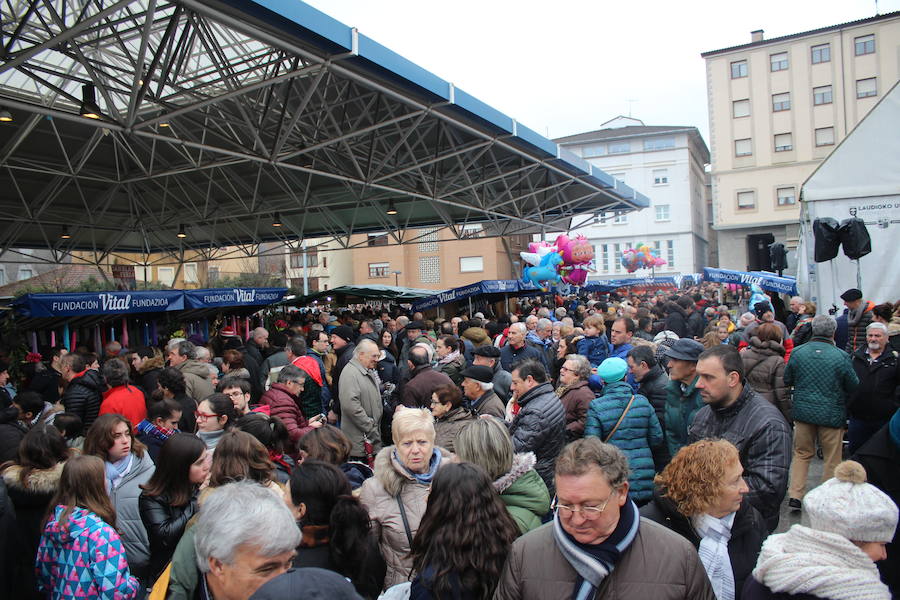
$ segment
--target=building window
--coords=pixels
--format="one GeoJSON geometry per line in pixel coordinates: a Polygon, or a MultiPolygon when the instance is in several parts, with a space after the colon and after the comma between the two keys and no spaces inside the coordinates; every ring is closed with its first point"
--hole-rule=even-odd
{"type": "Polygon", "coordinates": [[[184,283],[199,283],[198,272],[198,267],[197,263],[184,263],[184,283]]]}
{"type": "Polygon", "coordinates": [[[770,54],[770,69],[772,72],[784,70],[787,70],[789,65],[788,56],[788,52],[781,52],[781,53],[770,54]]]}
{"type": "Polygon", "coordinates": [[[813,88],[814,100],[814,105],[823,105],[832,103],[832,85],[824,86],[813,88]]]}
{"type": "Polygon", "coordinates": [[[785,111],[791,109],[790,93],[781,93],[779,94],[774,94],[772,97],[773,112],[785,111]]]}
{"type": "Polygon", "coordinates": [[[783,187],[777,188],[777,206],[790,206],[796,204],[795,188],[793,186],[789,187],[783,187]]]}
{"type": "Polygon", "coordinates": [[[657,205],[655,208],[655,219],[657,222],[666,221],[670,221],[670,206],[667,204],[663,205],[657,205]]]}
{"type": "Polygon", "coordinates": [[[675,139],[671,137],[666,138],[659,138],[649,139],[644,141],[644,151],[670,149],[675,147],[675,139]]]}
{"type": "Polygon", "coordinates": [[[220,275],[219,267],[215,266],[209,266],[207,273],[208,280],[208,284],[211,285],[219,281],[220,275]]]}
{"type": "Polygon", "coordinates": [[[755,192],[751,191],[742,191],[737,193],[737,203],[738,209],[751,209],[755,208],[755,192]]]}
{"type": "Polygon", "coordinates": [[[653,185],[663,185],[668,184],[668,169],[655,169],[652,171],[653,185]]]}
{"type": "Polygon", "coordinates": [[[379,262],[377,263],[368,263],[369,278],[386,278],[389,276],[390,264],[387,262],[379,262]]]}
{"type": "Polygon", "coordinates": [[[436,227],[423,230],[424,234],[419,239],[419,251],[424,253],[426,252],[430,253],[438,251],[438,231],[436,227]]]}
{"type": "Polygon", "coordinates": [[[876,96],[877,94],[877,83],[876,78],[866,78],[868,79],[857,80],[856,85],[856,90],[857,98],[862,98],[876,96]]]}
{"type": "Polygon", "coordinates": [[[169,286],[173,286],[175,279],[175,271],[174,267],[158,267],[157,270],[158,279],[159,283],[169,286]]]}
{"type": "Polygon", "coordinates": [[[441,279],[440,266],[440,256],[425,256],[419,258],[419,278],[422,283],[439,283],[441,279]]]}
{"type": "Polygon", "coordinates": [[[873,33],[869,35],[861,36],[855,38],[855,55],[858,56],[875,53],[875,37],[873,33]]]}
{"type": "Polygon", "coordinates": [[[740,100],[733,101],[733,117],[736,118],[746,117],[750,115],[750,104],[749,99],[744,99],[740,100]]]}
{"type": "Polygon", "coordinates": [[[586,158],[602,156],[606,154],[606,148],[605,144],[593,144],[582,147],[582,156],[586,158]]]}
{"type": "Polygon", "coordinates": [[[620,212],[616,212],[614,214],[613,225],[625,224],[629,223],[628,222],[628,217],[627,213],[620,212]]]}
{"type": "Polygon", "coordinates": [[[622,256],[622,249],[621,244],[615,243],[613,246],[614,252],[613,259],[614,263],[613,268],[616,273],[620,272],[622,268],[621,262],[622,256]]]}
{"type": "Polygon", "coordinates": [[[782,134],[775,134],[774,139],[775,151],[777,152],[788,151],[792,150],[792,133],[784,133],[782,134]]]}
{"type": "Polygon", "coordinates": [[[472,257],[460,257],[460,273],[475,272],[480,272],[484,271],[483,256],[474,256],[472,257]]]}
{"type": "Polygon", "coordinates": [[[601,272],[609,272],[609,244],[603,244],[599,246],[600,265],[598,270],[601,272]]]}
{"type": "Polygon", "coordinates": [[[26,280],[34,276],[34,272],[32,268],[28,267],[20,267],[18,270],[18,281],[26,280]]]}
{"type": "MultiPolygon", "coordinates": [[[[303,268],[304,266],[303,258],[304,254],[303,252],[295,252],[290,255],[291,264],[291,268],[303,268]]],[[[315,251],[311,252],[306,252],[306,268],[318,267],[318,253],[315,251]]]]}
{"type": "Polygon", "coordinates": [[[609,144],[608,150],[609,154],[613,154],[626,153],[630,152],[630,142],[614,142],[609,144]]]}
{"type": "Polygon", "coordinates": [[[374,246],[388,246],[388,237],[386,233],[381,233],[379,234],[368,234],[367,245],[371,247],[374,246]]]}
{"type": "Polygon", "coordinates": [[[814,64],[830,62],[830,44],[823,44],[821,45],[813,46],[811,49],[811,62],[814,64]]]}
{"type": "Polygon", "coordinates": [[[816,146],[825,146],[834,145],[834,127],[827,127],[825,128],[819,128],[815,130],[815,142],[816,146]]]}
{"type": "Polygon", "coordinates": [[[461,234],[461,239],[471,239],[483,237],[484,233],[483,226],[480,224],[470,224],[468,225],[464,225],[461,234]]]}
{"type": "Polygon", "coordinates": [[[752,155],[752,146],[750,137],[745,139],[741,139],[735,140],[735,156],[739,157],[744,156],[748,156],[752,155]]]}
{"type": "Polygon", "coordinates": [[[4,285],[7,284],[5,267],[4,266],[0,266],[0,285],[4,285]]]}
{"type": "Polygon", "coordinates": [[[148,266],[134,265],[135,276],[136,282],[141,283],[147,283],[153,281],[152,271],[152,267],[148,266]]]}
{"type": "Polygon", "coordinates": [[[666,248],[667,254],[666,258],[668,265],[670,269],[675,269],[675,259],[674,244],[674,240],[666,240],[666,248]]]}
{"type": "Polygon", "coordinates": [[[739,60],[731,63],[731,78],[733,79],[747,77],[748,73],[748,68],[746,60],[739,60]]]}
{"type": "Polygon", "coordinates": [[[327,256],[323,256],[322,259],[322,266],[323,268],[327,268],[327,256]]]}

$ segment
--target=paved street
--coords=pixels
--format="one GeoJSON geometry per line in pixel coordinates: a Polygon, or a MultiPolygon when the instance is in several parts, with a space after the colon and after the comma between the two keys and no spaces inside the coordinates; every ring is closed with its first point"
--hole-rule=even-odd
{"type": "MultiPolygon", "coordinates": [[[[791,511],[788,507],[788,498],[786,496],[782,504],[779,523],[775,533],[781,533],[786,531],[793,525],[797,523],[807,526],[809,525],[808,518],[800,511],[791,511]]],[[[824,465],[823,461],[817,457],[814,457],[810,465],[807,484],[807,492],[817,485],[819,485],[824,465]]]]}

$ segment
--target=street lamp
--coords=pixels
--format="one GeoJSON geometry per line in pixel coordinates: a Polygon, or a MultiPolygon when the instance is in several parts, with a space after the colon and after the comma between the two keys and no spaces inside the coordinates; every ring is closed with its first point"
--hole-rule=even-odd
{"type": "Polygon", "coordinates": [[[391,271],[393,272],[391,273],[395,275],[395,287],[399,287],[399,276],[402,272],[398,270],[391,271]]]}

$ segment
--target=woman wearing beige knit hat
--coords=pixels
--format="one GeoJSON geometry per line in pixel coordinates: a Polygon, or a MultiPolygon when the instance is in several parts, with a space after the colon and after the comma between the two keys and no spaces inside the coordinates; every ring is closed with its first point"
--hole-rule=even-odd
{"type": "Polygon", "coordinates": [[[888,496],[867,482],[864,468],[855,461],[844,461],[835,470],[835,477],[809,492],[803,499],[804,513],[809,516],[810,527],[795,525],[786,533],[770,536],[763,545],[753,577],[746,582],[743,600],[785,599],[874,600],[890,600],[889,588],[881,582],[875,562],[886,558],[885,544],[893,539],[898,520],[898,507],[888,496]]]}

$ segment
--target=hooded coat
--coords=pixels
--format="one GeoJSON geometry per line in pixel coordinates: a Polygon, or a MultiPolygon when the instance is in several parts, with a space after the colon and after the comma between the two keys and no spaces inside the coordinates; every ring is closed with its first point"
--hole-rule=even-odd
{"type": "MultiPolygon", "coordinates": [[[[387,565],[387,571],[384,583],[385,589],[408,580],[412,573],[412,559],[409,555],[410,547],[398,502],[402,502],[406,514],[411,536],[414,537],[426,509],[430,486],[419,483],[407,472],[396,465],[391,456],[396,447],[390,446],[382,449],[375,458],[375,475],[364,482],[361,488],[359,499],[368,511],[372,526],[372,531],[378,540],[382,555],[387,565]]],[[[435,447],[443,456],[443,461],[447,461],[453,456],[443,448],[435,447]]]]}
{"type": "Polygon", "coordinates": [[[533,452],[514,454],[512,466],[510,471],[493,482],[494,486],[523,535],[524,534],[541,526],[543,517],[550,511],[550,496],[546,486],[534,468],[537,462],[533,452]]]}
{"type": "Polygon", "coordinates": [[[664,323],[664,330],[668,330],[673,332],[681,338],[686,337],[691,337],[688,325],[688,316],[681,307],[674,304],[666,307],[667,314],[664,323]]]}
{"type": "Polygon", "coordinates": [[[554,469],[556,458],[565,443],[565,409],[548,381],[536,386],[518,398],[519,412],[508,426],[515,452],[534,452],[537,460],[536,469],[552,495],[554,492],[554,469]]]}
{"type": "Polygon", "coordinates": [[[3,473],[2,477],[7,489],[8,495],[15,509],[16,517],[16,535],[14,541],[18,552],[13,558],[14,577],[12,580],[13,598],[32,598],[37,599],[41,597],[37,592],[34,568],[34,562],[42,532],[42,522],[52,499],[58,488],[61,475],[65,462],[61,462],[48,469],[30,471],[22,481],[21,475],[24,468],[15,464],[8,467],[3,473]]]}
{"type": "Polygon", "coordinates": [[[784,381],[785,361],[785,349],[782,344],[774,340],[762,341],[754,335],[750,340],[749,346],[740,354],[744,366],[745,380],[752,388],[779,409],[786,420],[791,421],[791,409],[790,394],[784,381]]]}
{"type": "Polygon", "coordinates": [[[687,386],[683,388],[681,382],[674,380],[670,380],[666,387],[667,393],[665,412],[665,436],[670,456],[674,456],[680,448],[688,444],[688,430],[696,414],[704,405],[700,393],[696,388],[698,376],[687,386]]]}
{"type": "Polygon", "coordinates": [[[290,393],[282,383],[275,383],[262,396],[261,403],[270,407],[270,415],[281,419],[288,431],[292,448],[296,448],[300,438],[313,429],[300,409],[300,397],[290,393]]]}
{"type": "Polygon", "coordinates": [[[130,574],[126,551],[116,530],[97,515],[80,507],[75,507],[64,522],[59,521],[66,507],[58,505],[44,528],[36,559],[38,589],[45,597],[62,598],[93,598],[107,600],[129,600],[136,597],[139,589],[139,581],[130,574]]]}
{"type": "Polygon", "coordinates": [[[183,374],[185,381],[186,394],[195,400],[199,403],[215,391],[210,379],[208,364],[191,358],[175,367],[183,374]]]}
{"type": "Polygon", "coordinates": [[[82,375],[75,377],[68,382],[60,402],[65,406],[66,412],[73,413],[81,418],[85,432],[93,423],[99,414],[103,391],[106,387],[99,372],[87,368],[82,375]]]}

